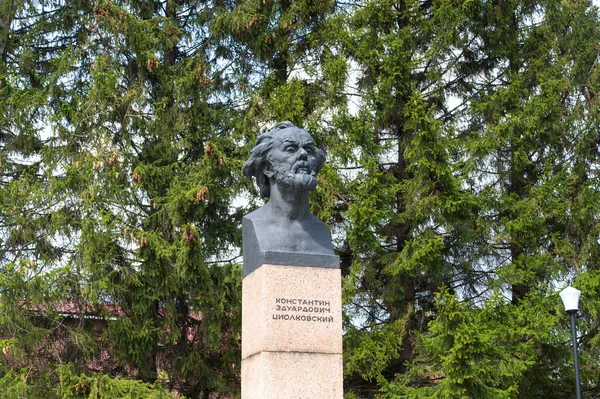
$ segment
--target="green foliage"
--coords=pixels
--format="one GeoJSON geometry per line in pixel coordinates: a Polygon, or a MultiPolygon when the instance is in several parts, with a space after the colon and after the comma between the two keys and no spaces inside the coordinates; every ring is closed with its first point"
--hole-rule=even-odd
{"type": "Polygon", "coordinates": [[[6,397],[168,397],[176,392],[195,399],[239,394],[240,356],[240,217],[260,204],[254,186],[238,172],[258,134],[285,119],[309,130],[329,157],[311,201],[312,212],[329,224],[343,272],[346,398],[563,398],[571,395],[573,383],[568,326],[555,293],[568,282],[583,290],[579,345],[584,394],[594,398],[600,390],[599,279],[598,111],[600,16],[590,1],[351,1],[98,1],[47,2],[6,0],[0,6],[0,355],[0,391],[6,397]]]}
{"type": "MultiPolygon", "coordinates": [[[[125,375],[152,383],[165,374],[165,387],[193,397],[235,392],[239,374],[240,265],[235,263],[240,240],[239,225],[241,213],[230,205],[240,189],[236,187],[241,161],[232,156],[237,150],[235,139],[227,134],[236,110],[218,97],[229,91],[223,56],[215,56],[216,44],[207,30],[209,22],[198,14],[202,5],[170,2],[151,10],[144,3],[115,2],[52,4],[41,14],[42,3],[32,2],[15,9],[3,60],[9,79],[3,80],[2,145],[2,205],[3,219],[1,336],[13,336],[11,360],[0,367],[21,366],[36,375],[58,363],[74,364],[84,372],[79,383],[98,387],[93,396],[125,395],[144,397],[151,390],[128,380],[110,379],[107,375],[125,375]],[[204,32],[208,45],[197,48],[190,38],[196,32],[204,32]]],[[[54,373],[44,383],[51,387],[61,378],[54,373]]]]}
{"type": "Polygon", "coordinates": [[[75,375],[72,366],[60,366],[51,372],[56,375],[59,381],[52,391],[45,390],[45,384],[51,383],[52,377],[48,376],[32,376],[25,370],[10,370],[0,378],[0,386],[3,398],[10,399],[33,397],[84,399],[119,398],[127,399],[144,398],[162,399],[175,398],[176,396],[167,392],[160,384],[148,384],[138,381],[120,378],[115,378],[102,374],[97,374],[93,376],[75,375]]]}
{"type": "MultiPolygon", "coordinates": [[[[397,385],[384,382],[382,388],[383,397],[396,397],[401,394],[410,397],[462,398],[467,397],[511,398],[518,397],[518,392],[541,387],[520,386],[519,381],[525,376],[531,377],[537,361],[541,363],[553,360],[568,360],[568,346],[554,354],[544,353],[544,347],[551,343],[558,344],[562,343],[556,337],[556,328],[560,325],[552,305],[557,296],[550,296],[544,293],[530,297],[518,307],[511,306],[501,296],[495,295],[489,298],[483,306],[470,308],[468,304],[457,300],[456,295],[449,295],[447,290],[441,290],[437,297],[437,309],[439,316],[430,322],[429,331],[421,336],[418,347],[419,355],[410,372],[402,378],[407,385],[397,385]],[[411,387],[417,380],[422,388],[411,387]]],[[[570,391],[554,383],[553,397],[564,397],[570,391]]],[[[541,390],[529,392],[525,397],[538,395],[541,390]]],[[[543,377],[537,376],[538,381],[543,377]]]]}
{"type": "MultiPolygon", "coordinates": [[[[336,135],[326,143],[339,173],[326,190],[337,195],[324,212],[334,225],[342,258],[346,307],[345,364],[348,397],[384,397],[566,397],[572,388],[565,320],[558,320],[555,290],[569,281],[593,281],[598,236],[596,212],[597,170],[580,166],[595,165],[598,148],[592,141],[598,126],[596,98],[597,52],[593,50],[599,33],[598,11],[590,3],[538,2],[376,2],[351,3],[342,13],[345,23],[331,39],[344,53],[354,80],[346,83],[347,97],[356,109],[338,108],[329,131],[336,135]],[[377,341],[386,348],[387,353],[365,365],[365,354],[380,352],[368,343],[377,341]],[[402,330],[388,328],[400,320],[402,330]]],[[[582,326],[581,350],[597,353],[587,340],[597,335],[596,318],[582,326]]],[[[591,396],[598,389],[598,378],[591,377],[583,384],[591,396]]],[[[582,369],[596,370],[595,361],[583,354],[582,369]]]]}
{"type": "Polygon", "coordinates": [[[60,380],[59,384],[55,391],[58,397],[68,399],[85,398],[90,399],[113,398],[134,399],[139,398],[166,399],[177,397],[173,394],[168,394],[161,388],[159,384],[148,384],[138,381],[126,379],[115,379],[103,374],[97,374],[91,377],[84,375],[74,375],[71,367],[63,366],[58,368],[57,372],[60,380]]]}

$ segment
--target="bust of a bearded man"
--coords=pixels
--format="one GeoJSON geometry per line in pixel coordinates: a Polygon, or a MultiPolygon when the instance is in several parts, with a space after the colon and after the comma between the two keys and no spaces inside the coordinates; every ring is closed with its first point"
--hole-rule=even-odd
{"type": "Polygon", "coordinates": [[[248,160],[244,163],[242,171],[245,176],[255,176],[261,196],[269,199],[265,205],[245,216],[242,222],[244,266],[244,277],[264,263],[298,266],[331,267],[339,268],[339,258],[334,255],[329,229],[325,224],[309,212],[309,194],[317,185],[316,176],[325,161],[325,153],[316,147],[309,133],[287,121],[278,124],[273,130],[259,136],[248,160]]]}

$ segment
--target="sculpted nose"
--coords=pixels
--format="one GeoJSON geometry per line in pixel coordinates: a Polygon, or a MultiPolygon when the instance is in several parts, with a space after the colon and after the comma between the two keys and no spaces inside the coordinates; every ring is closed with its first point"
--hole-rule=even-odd
{"type": "Polygon", "coordinates": [[[300,148],[298,158],[303,160],[307,160],[308,154],[304,148],[300,148]]]}

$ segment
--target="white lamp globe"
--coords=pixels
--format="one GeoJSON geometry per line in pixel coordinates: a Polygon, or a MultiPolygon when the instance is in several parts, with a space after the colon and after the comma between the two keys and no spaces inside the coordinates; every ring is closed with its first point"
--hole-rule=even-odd
{"type": "Polygon", "coordinates": [[[574,312],[578,311],[578,304],[581,292],[574,288],[569,286],[558,294],[560,295],[564,305],[567,312],[574,312]]]}

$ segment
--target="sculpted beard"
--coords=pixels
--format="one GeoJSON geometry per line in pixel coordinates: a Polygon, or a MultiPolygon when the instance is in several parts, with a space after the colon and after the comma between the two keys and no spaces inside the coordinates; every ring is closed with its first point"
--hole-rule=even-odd
{"type": "Polygon", "coordinates": [[[302,168],[308,170],[310,170],[307,163],[303,162],[298,162],[289,170],[288,168],[281,166],[275,168],[275,178],[277,182],[285,185],[290,188],[305,191],[303,190],[311,191],[315,189],[317,185],[316,173],[314,171],[306,172],[303,171],[298,174],[298,169],[302,168]]]}

